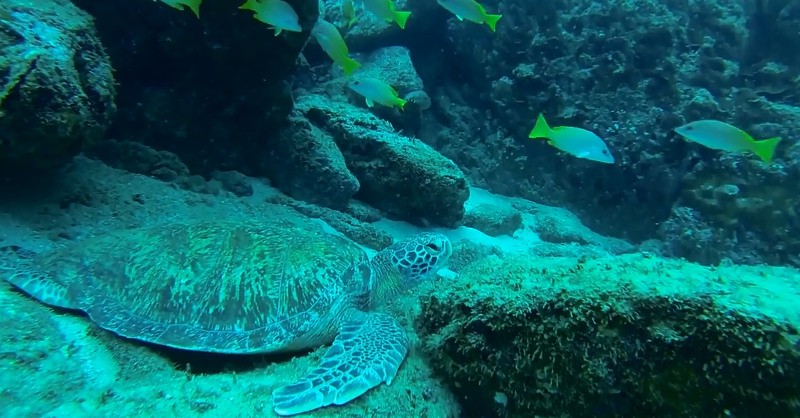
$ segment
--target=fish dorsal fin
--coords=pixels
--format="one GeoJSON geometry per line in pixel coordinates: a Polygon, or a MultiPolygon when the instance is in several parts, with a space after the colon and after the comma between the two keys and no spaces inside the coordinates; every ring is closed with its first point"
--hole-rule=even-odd
{"type": "Polygon", "coordinates": [[[367,106],[371,108],[372,107],[374,106],[374,103],[372,99],[368,98],[366,98],[366,102],[367,106]]]}

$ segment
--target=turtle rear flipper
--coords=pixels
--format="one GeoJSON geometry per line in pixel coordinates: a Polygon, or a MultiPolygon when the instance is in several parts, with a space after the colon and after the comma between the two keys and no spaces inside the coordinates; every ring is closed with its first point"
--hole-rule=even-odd
{"type": "Polygon", "coordinates": [[[48,272],[36,270],[33,261],[37,254],[20,246],[0,246],[0,277],[31,296],[46,304],[67,309],[79,309],[70,299],[67,287],[53,279],[48,272]]]}
{"type": "Polygon", "coordinates": [[[409,341],[404,331],[393,318],[384,314],[372,313],[370,314],[359,314],[357,319],[345,322],[332,345],[324,355],[319,366],[294,383],[277,389],[272,393],[274,410],[279,415],[291,415],[306,412],[329,405],[342,405],[360,396],[372,388],[384,382],[391,383],[408,352],[409,341]]]}

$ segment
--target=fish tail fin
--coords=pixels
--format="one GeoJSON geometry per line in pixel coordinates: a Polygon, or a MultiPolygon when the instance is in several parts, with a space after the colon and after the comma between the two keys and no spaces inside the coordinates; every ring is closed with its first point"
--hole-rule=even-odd
{"type": "Polygon", "coordinates": [[[349,57],[345,57],[340,64],[345,74],[345,75],[349,75],[361,67],[361,64],[355,60],[349,57]]]}
{"type": "Polygon", "coordinates": [[[534,127],[530,133],[528,138],[543,138],[548,139],[552,131],[550,127],[547,123],[542,113],[540,113],[538,117],[534,127]]]}
{"type": "Polygon", "coordinates": [[[185,0],[184,5],[192,11],[199,20],[200,17],[200,6],[203,0],[185,0]]]}
{"type": "Polygon", "coordinates": [[[257,11],[258,4],[257,0],[247,0],[245,3],[238,7],[238,9],[246,10],[257,11]]]}
{"type": "Polygon", "coordinates": [[[755,141],[753,145],[753,152],[769,165],[773,157],[775,150],[781,139],[780,137],[774,137],[772,138],[756,141],[755,141]]]}
{"type": "Polygon", "coordinates": [[[398,25],[401,29],[405,29],[406,23],[411,14],[411,12],[405,11],[395,11],[394,14],[394,19],[398,25]]]}
{"type": "Polygon", "coordinates": [[[498,14],[486,14],[485,17],[485,22],[490,28],[492,32],[496,32],[496,25],[498,21],[502,18],[502,15],[498,14]]]}

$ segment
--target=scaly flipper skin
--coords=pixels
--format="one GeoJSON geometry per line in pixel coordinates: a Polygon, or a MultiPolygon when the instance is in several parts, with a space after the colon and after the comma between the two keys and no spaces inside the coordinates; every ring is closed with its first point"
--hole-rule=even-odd
{"type": "Polygon", "coordinates": [[[53,306],[70,309],[78,308],[69,296],[68,290],[66,286],[56,281],[45,272],[36,271],[31,264],[36,254],[17,246],[0,247],[0,278],[4,279],[16,287],[44,303],[53,306]]]}
{"type": "Polygon", "coordinates": [[[392,317],[379,313],[358,314],[356,319],[345,322],[335,340],[323,357],[319,366],[294,383],[277,389],[272,393],[274,410],[279,415],[292,415],[310,411],[329,405],[342,405],[360,396],[383,382],[391,383],[408,352],[409,342],[405,332],[392,317]]]}

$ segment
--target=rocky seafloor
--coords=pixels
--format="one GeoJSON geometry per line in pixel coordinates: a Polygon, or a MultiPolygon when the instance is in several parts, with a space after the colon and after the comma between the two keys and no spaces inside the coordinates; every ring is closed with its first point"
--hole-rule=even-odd
{"type": "MultiPolygon", "coordinates": [[[[549,416],[711,416],[728,409],[740,417],[767,410],[775,416],[794,416],[798,411],[800,356],[798,345],[800,273],[791,268],[723,266],[712,268],[637,251],[627,242],[593,233],[567,211],[474,189],[466,206],[468,224],[457,229],[433,228],[450,235],[456,249],[448,272],[388,307],[410,331],[414,347],[392,386],[382,385],[347,405],[316,410],[311,416],[436,417],[549,416]]],[[[225,356],[183,352],[126,340],[98,328],[82,315],[51,309],[4,284],[0,288],[2,351],[0,358],[0,396],[4,416],[271,416],[270,391],[301,375],[318,360],[324,350],[280,356],[225,356]]],[[[38,184],[37,189],[0,203],[0,245],[22,245],[35,251],[115,230],[204,219],[241,219],[269,221],[287,210],[312,222],[322,222],[372,251],[421,228],[377,217],[360,222],[354,216],[294,200],[261,181],[243,176],[234,191],[246,186],[252,193],[244,198],[210,181],[203,190],[111,168],[99,161],[80,157],[64,169],[58,181],[38,184]]]]}

